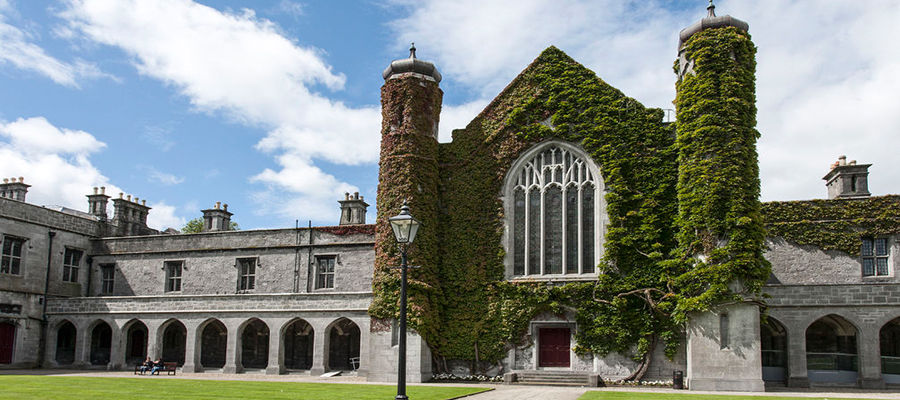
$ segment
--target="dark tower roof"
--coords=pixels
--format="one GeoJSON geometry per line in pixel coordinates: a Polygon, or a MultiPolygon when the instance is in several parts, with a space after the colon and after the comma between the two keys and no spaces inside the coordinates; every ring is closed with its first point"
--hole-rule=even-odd
{"type": "Polygon", "coordinates": [[[715,15],[715,7],[711,0],[709,0],[708,13],[707,17],[700,20],[689,27],[682,30],[679,35],[679,50],[687,40],[694,34],[706,29],[719,28],[732,26],[737,28],[746,32],[749,28],[749,24],[743,21],[728,15],[719,17],[715,15]]]}
{"type": "Polygon", "coordinates": [[[385,81],[389,80],[394,76],[409,73],[419,74],[432,79],[438,83],[442,80],[442,76],[432,62],[416,59],[416,49],[413,42],[410,49],[410,56],[406,59],[394,60],[384,71],[382,75],[385,81]]]}

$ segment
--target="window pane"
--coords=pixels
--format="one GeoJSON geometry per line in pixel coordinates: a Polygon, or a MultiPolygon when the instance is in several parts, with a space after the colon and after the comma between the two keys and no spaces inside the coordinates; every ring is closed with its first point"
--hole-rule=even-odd
{"type": "Polygon", "coordinates": [[[541,236],[541,195],[540,191],[536,189],[532,189],[529,193],[529,230],[528,234],[529,238],[528,271],[529,274],[541,274],[540,264],[541,236]]]}
{"type": "Polygon", "coordinates": [[[562,195],[561,188],[557,186],[550,186],[545,193],[545,200],[546,204],[544,220],[544,250],[545,272],[552,274],[562,274],[562,195]]]}
{"type": "Polygon", "coordinates": [[[880,256],[885,256],[888,254],[887,251],[887,239],[883,238],[880,238],[875,240],[875,255],[880,256]]]}
{"type": "Polygon", "coordinates": [[[874,255],[873,248],[873,240],[871,239],[862,239],[861,255],[864,256],[872,256],[874,255]]]}
{"type": "Polygon", "coordinates": [[[524,190],[520,188],[515,190],[514,197],[514,222],[513,226],[514,236],[513,244],[514,256],[514,275],[524,275],[525,271],[525,198],[524,190]]]}
{"type": "Polygon", "coordinates": [[[874,276],[875,271],[874,270],[874,259],[870,258],[865,258],[861,261],[863,261],[863,276],[874,276]]]}
{"type": "Polygon", "coordinates": [[[566,199],[566,219],[565,223],[566,241],[566,273],[578,274],[578,268],[579,229],[578,220],[578,190],[576,186],[568,187],[565,195],[566,199]]]}
{"type": "Polygon", "coordinates": [[[876,265],[877,269],[876,274],[879,276],[885,276],[889,274],[888,267],[888,259],[886,258],[877,258],[876,261],[876,265]]]}
{"type": "Polygon", "coordinates": [[[582,188],[582,255],[583,258],[582,273],[594,273],[594,192],[594,185],[588,184],[582,188]]]}

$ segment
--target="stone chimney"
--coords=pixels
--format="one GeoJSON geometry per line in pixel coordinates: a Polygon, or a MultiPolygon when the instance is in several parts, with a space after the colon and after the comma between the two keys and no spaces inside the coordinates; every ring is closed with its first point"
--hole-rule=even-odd
{"type": "Polygon", "coordinates": [[[6,198],[22,202],[25,202],[27,192],[30,185],[24,184],[24,177],[19,177],[18,180],[14,177],[12,178],[4,178],[2,184],[0,184],[0,197],[6,198]]]}
{"type": "Polygon", "coordinates": [[[106,221],[108,217],[107,212],[107,208],[109,196],[105,195],[105,187],[99,187],[101,188],[93,187],[93,194],[85,195],[88,199],[89,207],[88,213],[97,217],[102,221],[106,221]]]}
{"type": "Polygon", "coordinates": [[[341,212],[340,225],[347,225],[366,224],[366,215],[368,204],[364,201],[363,197],[359,195],[359,192],[355,192],[352,197],[349,193],[345,193],[345,200],[339,200],[341,207],[341,212]]]}
{"type": "MultiPolygon", "coordinates": [[[[146,200],[141,201],[136,197],[132,200],[131,194],[125,198],[123,193],[119,193],[119,197],[112,200],[116,211],[115,212],[112,223],[115,225],[114,230],[115,236],[127,236],[144,235],[156,232],[147,227],[147,219],[150,208],[146,206],[146,200]]],[[[98,194],[98,196],[106,194],[98,194]]]]}
{"type": "Polygon", "coordinates": [[[856,160],[847,161],[846,156],[841,155],[836,162],[831,165],[831,169],[822,180],[825,180],[828,194],[828,199],[843,198],[857,198],[870,196],[871,194],[868,190],[867,180],[868,174],[868,168],[872,164],[857,164],[856,160]]]}
{"type": "Polygon", "coordinates": [[[230,230],[231,219],[230,219],[233,214],[227,211],[228,205],[217,201],[212,209],[202,210],[204,223],[203,232],[224,231],[230,230]]]}

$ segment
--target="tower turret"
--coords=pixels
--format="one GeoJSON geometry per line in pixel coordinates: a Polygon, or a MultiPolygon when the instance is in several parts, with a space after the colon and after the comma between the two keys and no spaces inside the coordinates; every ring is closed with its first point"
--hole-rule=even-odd
{"type": "Polygon", "coordinates": [[[345,199],[339,201],[341,208],[341,217],[339,225],[345,225],[366,224],[366,215],[368,204],[364,201],[363,197],[359,195],[359,192],[355,192],[352,197],[349,193],[345,193],[345,199]]]}

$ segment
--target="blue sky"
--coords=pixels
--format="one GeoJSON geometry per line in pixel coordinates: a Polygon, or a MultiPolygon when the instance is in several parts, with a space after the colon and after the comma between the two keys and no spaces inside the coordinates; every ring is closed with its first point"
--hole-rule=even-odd
{"type": "MultiPolygon", "coordinates": [[[[419,57],[434,62],[444,76],[440,141],[448,142],[452,128],[461,128],[543,49],[553,44],[598,73],[600,77],[649,107],[673,108],[677,31],[704,17],[707,1],[535,0],[501,1],[473,0],[296,1],[82,0],[36,1],[0,0],[0,177],[24,177],[31,186],[28,202],[87,210],[85,194],[102,185],[114,197],[120,192],[148,201],[152,228],[180,227],[217,201],[226,202],[243,229],[292,227],[295,220],[326,226],[338,222],[338,202],[345,192],[359,191],[374,207],[379,139],[381,71],[394,59],[407,57],[409,43],[415,40],[419,57]]],[[[900,134],[900,53],[889,48],[899,33],[900,1],[842,1],[716,1],[718,15],[730,14],[747,22],[759,50],[757,79],[760,162],[763,200],[824,198],[824,174],[840,154],[871,164],[870,189],[874,194],[900,193],[900,169],[895,156],[900,134]]]]}

